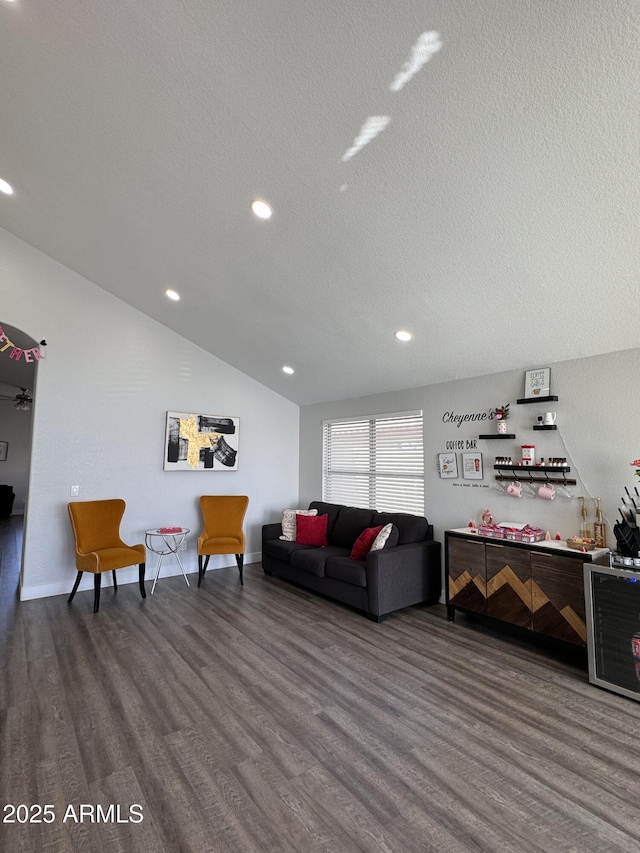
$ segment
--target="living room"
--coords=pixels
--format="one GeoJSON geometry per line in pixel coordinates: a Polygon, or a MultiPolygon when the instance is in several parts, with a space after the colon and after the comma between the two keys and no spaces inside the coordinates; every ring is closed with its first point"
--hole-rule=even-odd
{"type": "MultiPolygon", "coordinates": [[[[129,504],[123,532],[129,536],[154,524],[173,522],[197,531],[199,522],[196,498],[204,487],[186,474],[164,472],[162,466],[166,411],[229,413],[241,419],[242,461],[237,471],[211,474],[233,482],[232,493],[251,495],[247,519],[247,562],[259,559],[261,524],[277,520],[284,506],[303,506],[322,496],[322,424],[324,420],[420,410],[424,418],[425,512],[440,542],[446,528],[465,526],[488,507],[496,517],[533,523],[566,539],[578,532],[582,494],[602,498],[609,545],[614,546],[613,524],[625,485],[634,485],[630,462],[637,457],[635,420],[613,415],[640,363],[640,350],[632,349],[550,364],[558,431],[534,433],[535,417],[548,406],[517,406],[525,391],[523,369],[376,395],[299,407],[6,233],[1,236],[3,281],[16,283],[4,296],[5,317],[36,340],[47,339],[47,358],[38,363],[29,496],[21,598],[64,593],[73,579],[73,549],[65,514],[71,484],[80,484],[80,500],[122,494],[129,504]],[[521,443],[536,443],[541,457],[567,457],[577,482],[572,500],[517,501],[492,489],[496,446],[508,446],[517,462],[521,443]],[[484,476],[481,481],[439,478],[437,456],[459,441],[483,454],[484,476]],[[509,424],[518,441],[484,442],[478,435],[495,432],[495,422],[454,424],[443,419],[448,412],[486,413],[508,400],[513,402],[509,424]],[[597,387],[598,403],[587,391],[597,387]]],[[[184,559],[195,571],[195,553],[189,549],[184,559]]],[[[589,500],[590,518],[595,518],[595,505],[589,500]]]]}
{"type": "MultiPolygon", "coordinates": [[[[323,423],[343,419],[421,411],[424,425],[424,512],[438,540],[490,512],[496,520],[533,524],[564,540],[579,532],[582,495],[592,520],[600,497],[610,548],[621,496],[635,485],[639,404],[628,392],[638,373],[638,198],[636,95],[638,9],[629,2],[582,4],[408,3],[392,55],[378,50],[394,16],[379,2],[374,10],[256,9],[201,14],[218,52],[213,59],[170,35],[196,40],[200,11],[168,9],[163,23],[149,4],[119,15],[66,4],[37,11],[1,0],[0,5],[7,126],[0,176],[13,184],[14,195],[0,195],[0,324],[23,350],[46,340],[46,357],[33,366],[32,412],[10,412],[31,428],[13,427],[0,481],[15,485],[14,526],[24,512],[24,547],[11,557],[21,573],[4,586],[5,681],[0,712],[11,719],[2,789],[5,801],[42,803],[45,790],[62,802],[143,794],[158,835],[119,836],[120,849],[331,849],[634,850],[640,843],[631,815],[639,803],[630,779],[639,767],[635,754],[625,755],[625,732],[637,724],[637,705],[588,685],[584,662],[467,621],[448,625],[443,605],[408,608],[376,626],[352,610],[261,573],[261,527],[280,520],[283,510],[323,499],[323,423]],[[196,573],[200,494],[247,494],[245,585],[240,588],[233,557],[214,557],[201,590],[187,589],[178,567],[167,561],[154,596],[139,602],[136,567],[119,570],[119,593],[105,587],[100,614],[90,613],[91,579],[85,577],[72,607],[65,604],[76,574],[68,501],[125,498],[122,539],[140,543],[147,528],[176,524],[191,529],[182,559],[190,578],[196,573]],[[258,812],[246,811],[252,829],[228,839],[213,817],[201,818],[192,837],[178,814],[191,790],[179,753],[198,759],[188,731],[204,720],[212,729],[223,710],[239,715],[244,765],[232,749],[224,755],[258,812]],[[163,471],[168,411],[232,416],[240,422],[238,470],[163,471]],[[493,460],[532,443],[539,458],[566,458],[574,484],[553,500],[518,498],[501,491],[493,460]],[[142,719],[135,738],[118,733],[114,707],[103,736],[83,727],[101,660],[91,632],[107,644],[105,672],[125,672],[128,688],[101,682],[100,696],[124,704],[139,677],[147,696],[123,711],[123,732],[142,719]],[[243,62],[228,55],[252,44],[267,61],[272,51],[258,37],[270,14],[269,33],[288,32],[281,54],[296,62],[295,97],[286,87],[290,65],[273,57],[269,76],[251,69],[250,96],[238,85],[239,107],[221,99],[243,62]],[[392,101],[388,85],[422,32],[440,33],[442,41],[392,101]],[[311,88],[316,111],[303,108],[317,63],[337,90],[331,135],[323,136],[321,86],[311,88]],[[551,403],[521,406],[528,369],[549,368],[551,403]],[[393,121],[342,161],[368,113],[385,109],[393,121]],[[58,689],[81,746],[54,746],[58,689]],[[278,757],[277,797],[251,775],[271,749],[278,757]],[[490,412],[510,402],[509,440],[481,439],[497,430],[490,412]],[[251,194],[264,194],[275,206],[272,222],[257,222],[248,207],[251,194]],[[192,61],[166,112],[157,105],[187,55],[192,61]],[[79,786],[50,775],[70,748],[79,786]],[[110,64],[84,89],[81,81],[92,50],[110,64]],[[387,791],[376,778],[375,738],[379,738],[386,772],[397,773],[387,791]],[[250,159],[246,113],[268,134],[250,159]],[[312,51],[335,37],[340,74],[312,51]],[[180,791],[173,803],[149,765],[153,758],[180,791]],[[482,477],[463,477],[463,453],[481,454],[482,477]],[[175,682],[188,655],[203,684],[175,682]],[[384,684],[382,707],[365,684],[379,666],[384,684]],[[154,749],[128,775],[127,750],[142,752],[145,737],[154,749]],[[443,478],[438,457],[454,452],[459,476],[443,478]],[[203,689],[212,709],[177,699],[203,689]],[[135,643],[149,644],[149,673],[132,650],[135,643]],[[176,143],[188,152],[168,185],[176,143]],[[460,750],[446,728],[447,717],[465,732],[460,750]],[[434,824],[429,819],[418,789],[434,794],[434,824]],[[301,209],[306,195],[324,203],[325,215],[301,209]],[[81,699],[72,700],[72,667],[82,673],[81,699]],[[509,781],[527,791],[526,803],[505,794],[509,781]],[[293,799],[297,776],[304,791],[303,820],[293,799]],[[118,30],[127,45],[127,73],[114,40],[118,30]],[[533,431],[550,408],[556,430],[533,431]],[[482,788],[485,771],[500,791],[495,800],[482,788]],[[253,702],[263,729],[240,712],[253,702]],[[538,836],[526,837],[535,809],[539,809],[538,836]],[[103,194],[121,163],[121,187],[103,194]],[[410,757],[425,776],[397,769],[410,757]],[[474,72],[485,101],[474,109],[474,72]],[[266,660],[270,687],[255,687],[266,660]],[[209,94],[219,120],[199,108],[209,94]],[[309,78],[295,41],[308,47],[309,78]],[[348,72],[360,90],[354,112],[348,72]],[[393,338],[404,327],[414,334],[406,344],[393,338]],[[371,799],[353,806],[358,784],[371,799]],[[186,101],[181,86],[190,81],[197,96],[186,101]],[[270,701],[288,725],[276,729],[270,701]],[[166,300],[169,286],[182,292],[179,303],[166,300]],[[219,140],[211,163],[205,138],[219,140]],[[136,38],[149,65],[137,66],[136,38]],[[229,664],[236,640],[243,663],[229,664]],[[164,707],[159,683],[176,702],[164,707]],[[340,758],[324,777],[332,748],[340,758]],[[259,171],[270,158],[275,162],[267,179],[259,171]],[[532,85],[516,78],[528,64],[532,85]],[[364,35],[349,59],[354,31],[364,35]],[[554,750],[543,745],[546,720],[554,750]],[[77,98],[64,94],[77,77],[77,98]],[[492,758],[479,744],[492,738],[492,758]],[[70,110],[56,125],[54,109],[70,110]],[[612,727],[599,739],[599,721],[612,727]],[[449,799],[454,778],[461,794],[449,799]]],[[[14,360],[2,351],[0,393],[12,395],[14,360]]],[[[211,793],[206,759],[197,769],[199,804],[211,793]]],[[[50,849],[72,849],[70,829],[57,823],[56,843],[50,849]]],[[[14,849],[33,849],[13,826],[14,849]]]]}

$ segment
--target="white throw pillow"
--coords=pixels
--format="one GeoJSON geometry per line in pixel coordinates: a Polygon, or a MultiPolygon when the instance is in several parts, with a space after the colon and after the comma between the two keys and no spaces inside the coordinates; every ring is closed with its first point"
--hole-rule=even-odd
{"type": "Polygon", "coordinates": [[[295,509],[285,509],[283,512],[282,523],[281,521],[283,535],[279,537],[282,540],[296,542],[296,514],[299,514],[309,516],[316,516],[318,511],[315,509],[311,510],[295,509]]]}
{"type": "Polygon", "coordinates": [[[388,523],[390,524],[384,525],[376,537],[370,549],[370,551],[380,550],[384,548],[389,537],[392,531],[393,525],[392,523],[388,523]]]}

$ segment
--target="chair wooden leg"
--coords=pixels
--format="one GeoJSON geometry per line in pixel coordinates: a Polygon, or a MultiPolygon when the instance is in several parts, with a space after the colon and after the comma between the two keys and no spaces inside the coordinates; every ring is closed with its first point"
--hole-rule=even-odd
{"type": "Polygon", "coordinates": [[[243,568],[244,554],[236,554],[235,556],[239,572],[241,585],[243,585],[243,568]]]}
{"type": "Polygon", "coordinates": [[[71,603],[75,595],[79,585],[83,573],[82,571],[78,571],[76,579],[71,593],[68,599],[68,603],[71,603]]]}
{"type": "Polygon", "coordinates": [[[114,569],[112,572],[113,579],[113,583],[114,591],[117,591],[117,585],[116,572],[114,569]]]}
{"type": "Polygon", "coordinates": [[[202,558],[202,554],[198,556],[199,574],[198,587],[200,586],[207,568],[210,557],[210,555],[206,555],[203,566],[202,558]]]}
{"type": "Polygon", "coordinates": [[[139,584],[142,598],[146,598],[146,593],[144,584],[146,564],[142,562],[139,566],[139,584]]]}
{"type": "Polygon", "coordinates": [[[99,610],[100,600],[101,584],[102,574],[97,572],[94,576],[94,613],[97,613],[99,610]]]}

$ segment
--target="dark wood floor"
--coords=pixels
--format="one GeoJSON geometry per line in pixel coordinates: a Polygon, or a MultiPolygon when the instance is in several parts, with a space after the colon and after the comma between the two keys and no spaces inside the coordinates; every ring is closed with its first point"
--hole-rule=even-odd
{"type": "Polygon", "coordinates": [[[585,670],[546,651],[460,620],[448,625],[443,607],[410,608],[378,625],[350,610],[263,575],[259,565],[247,566],[242,589],[235,568],[207,574],[202,588],[187,588],[181,577],[160,580],[156,594],[142,602],[136,583],[104,591],[99,614],[92,613],[92,592],[82,592],[69,607],[64,596],[21,603],[16,598],[21,529],[15,519],[0,522],[0,804],[53,804],[53,823],[2,825],[1,851],[114,851],[256,853],[423,853],[427,851],[564,851],[609,853],[640,850],[640,704],[588,685],[585,670]],[[120,805],[120,821],[128,819],[132,803],[142,805],[143,822],[97,823],[75,821],[81,804],[120,805]]]}

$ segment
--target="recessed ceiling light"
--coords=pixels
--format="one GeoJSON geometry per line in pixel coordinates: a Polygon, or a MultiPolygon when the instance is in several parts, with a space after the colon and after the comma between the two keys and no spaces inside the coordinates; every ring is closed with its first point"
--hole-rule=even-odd
{"type": "Polygon", "coordinates": [[[291,375],[295,372],[293,368],[289,366],[285,365],[282,369],[285,374],[291,375]]]}
{"type": "Polygon", "coordinates": [[[171,299],[171,300],[178,301],[180,300],[180,295],[175,291],[171,289],[167,289],[165,292],[167,297],[171,299]]]}
{"type": "Polygon", "coordinates": [[[273,215],[273,209],[269,203],[262,199],[254,199],[251,203],[251,209],[255,216],[263,220],[268,220],[273,215]]]}
{"type": "Polygon", "coordinates": [[[399,330],[395,332],[395,337],[399,340],[405,342],[412,340],[413,336],[409,331],[403,330],[399,330]]]}
{"type": "Polygon", "coordinates": [[[10,184],[4,180],[0,178],[0,192],[4,193],[8,195],[12,195],[14,191],[10,184]]]}

